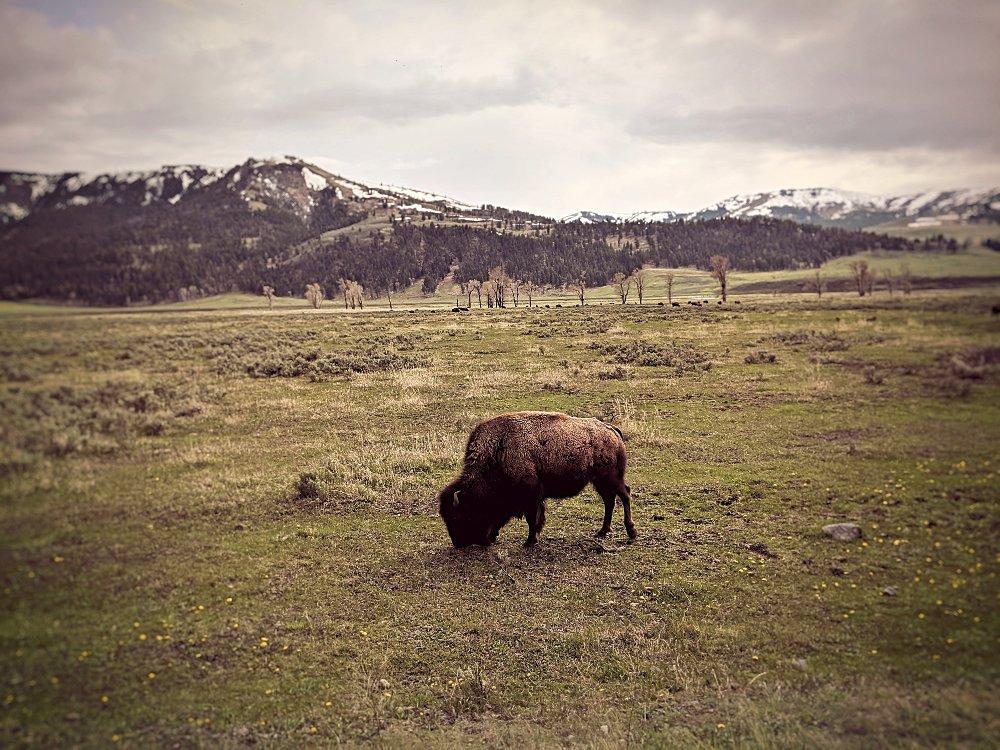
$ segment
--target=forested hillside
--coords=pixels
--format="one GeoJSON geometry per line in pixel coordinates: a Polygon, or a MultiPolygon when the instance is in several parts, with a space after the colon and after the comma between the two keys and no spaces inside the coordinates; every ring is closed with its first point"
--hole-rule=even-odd
{"type": "MultiPolygon", "coordinates": [[[[766,217],[661,223],[637,222],[559,223],[526,213],[490,206],[475,207],[432,194],[400,188],[368,188],[291,157],[263,162],[252,160],[226,171],[191,167],[166,167],[156,172],[106,175],[85,183],[79,175],[0,174],[11,220],[0,227],[0,296],[9,299],[46,298],[94,304],[127,305],[180,300],[233,291],[259,293],[266,284],[281,296],[301,296],[307,284],[319,283],[330,297],[348,280],[363,286],[366,297],[381,296],[421,281],[424,292],[432,293],[449,274],[458,285],[485,280],[494,272],[538,288],[606,284],[618,273],[628,274],[644,265],[707,268],[712,255],[725,255],[736,270],[757,271],[817,266],[832,258],[875,249],[907,250],[925,245],[864,232],[830,229],[766,217]]],[[[950,249],[943,240],[930,241],[934,249],[950,249]]]]}

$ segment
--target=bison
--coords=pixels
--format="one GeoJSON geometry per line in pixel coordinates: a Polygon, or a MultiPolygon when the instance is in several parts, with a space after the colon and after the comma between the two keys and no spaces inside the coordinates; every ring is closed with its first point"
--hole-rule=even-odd
{"type": "Polygon", "coordinates": [[[625,484],[626,448],[620,430],[597,419],[573,417],[562,413],[538,412],[517,412],[497,416],[474,427],[467,444],[461,475],[439,493],[440,511],[454,546],[489,545],[495,541],[501,528],[514,517],[524,517],[528,525],[527,546],[534,545],[545,523],[545,498],[571,498],[591,482],[602,498],[605,506],[603,525],[596,535],[603,538],[610,530],[616,497],[621,498],[624,511],[624,525],[630,539],[635,539],[636,531],[632,520],[630,488],[625,484]]]}

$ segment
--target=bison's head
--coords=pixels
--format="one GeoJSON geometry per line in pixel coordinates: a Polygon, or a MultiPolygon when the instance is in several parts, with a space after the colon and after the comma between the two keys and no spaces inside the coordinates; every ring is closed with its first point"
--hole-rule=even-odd
{"type": "Polygon", "coordinates": [[[495,541],[498,530],[496,525],[482,515],[482,504],[475,502],[474,491],[463,487],[456,482],[445,488],[439,495],[440,514],[445,523],[454,546],[462,548],[475,544],[486,546],[495,541]]]}

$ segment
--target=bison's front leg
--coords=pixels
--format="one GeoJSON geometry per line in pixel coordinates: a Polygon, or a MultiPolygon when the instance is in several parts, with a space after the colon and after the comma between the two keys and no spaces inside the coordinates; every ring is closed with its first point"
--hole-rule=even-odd
{"type": "Polygon", "coordinates": [[[599,487],[598,490],[604,502],[605,510],[602,526],[595,536],[599,538],[603,538],[610,532],[614,508],[615,508],[616,494],[614,488],[599,487]]]}
{"type": "Polygon", "coordinates": [[[545,524],[545,512],[544,499],[540,499],[535,507],[533,511],[528,511],[525,515],[529,528],[528,539],[524,542],[525,546],[534,546],[537,542],[537,536],[542,530],[545,524]]]}

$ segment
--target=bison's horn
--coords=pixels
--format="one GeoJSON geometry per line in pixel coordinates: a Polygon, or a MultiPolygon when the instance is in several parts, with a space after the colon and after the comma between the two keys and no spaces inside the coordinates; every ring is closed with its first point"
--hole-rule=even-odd
{"type": "Polygon", "coordinates": [[[457,508],[459,504],[459,497],[460,491],[455,491],[453,495],[453,507],[457,508]]]}

